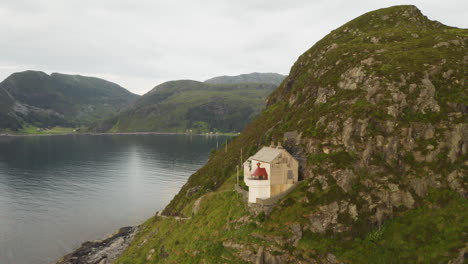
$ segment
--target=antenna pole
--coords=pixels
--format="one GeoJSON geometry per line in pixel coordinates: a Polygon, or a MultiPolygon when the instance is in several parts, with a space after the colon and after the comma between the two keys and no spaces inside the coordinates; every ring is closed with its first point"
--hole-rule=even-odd
{"type": "Polygon", "coordinates": [[[240,157],[241,161],[240,159],[240,164],[242,167],[243,159],[243,150],[241,147],[240,153],[240,157]]]}
{"type": "Polygon", "coordinates": [[[239,185],[239,166],[236,166],[237,172],[237,185],[239,185]]]}

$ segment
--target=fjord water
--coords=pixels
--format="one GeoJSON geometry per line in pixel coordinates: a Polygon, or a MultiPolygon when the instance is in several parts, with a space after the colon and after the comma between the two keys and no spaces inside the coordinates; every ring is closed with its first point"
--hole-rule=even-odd
{"type": "Polygon", "coordinates": [[[225,141],[227,137],[216,137],[177,135],[74,135],[62,136],[0,137],[0,264],[17,264],[50,263],[76,248],[84,241],[99,239],[123,226],[139,224],[167,204],[186,181],[188,177],[207,161],[210,150],[225,141]]]}

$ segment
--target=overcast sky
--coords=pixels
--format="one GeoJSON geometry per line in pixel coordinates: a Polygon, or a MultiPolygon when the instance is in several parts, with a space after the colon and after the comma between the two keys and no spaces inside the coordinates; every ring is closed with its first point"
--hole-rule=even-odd
{"type": "Polygon", "coordinates": [[[0,81],[15,71],[40,70],[48,73],[57,72],[101,77],[119,84],[135,93],[143,94],[164,81],[182,79],[204,80],[218,75],[234,75],[253,72],[274,72],[286,74],[299,55],[332,30],[367,11],[399,4],[414,4],[432,20],[437,20],[445,24],[464,28],[468,28],[468,0],[421,0],[417,1],[375,0],[327,0],[323,1],[305,0],[185,0],[160,1],[153,0],[0,0],[0,81]]]}

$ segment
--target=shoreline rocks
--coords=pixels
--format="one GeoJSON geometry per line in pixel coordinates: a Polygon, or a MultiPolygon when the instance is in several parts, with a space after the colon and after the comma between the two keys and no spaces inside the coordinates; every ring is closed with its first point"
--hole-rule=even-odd
{"type": "Polygon", "coordinates": [[[84,242],[80,247],[71,253],[66,255],[54,264],[110,264],[120,256],[134,238],[139,228],[138,226],[121,227],[118,231],[107,238],[103,240],[91,241],[84,242]]]}

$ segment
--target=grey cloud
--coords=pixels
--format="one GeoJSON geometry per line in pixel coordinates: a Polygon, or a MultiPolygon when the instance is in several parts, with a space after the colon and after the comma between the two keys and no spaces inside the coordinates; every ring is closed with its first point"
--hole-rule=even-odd
{"type": "Polygon", "coordinates": [[[352,1],[335,0],[321,1],[299,0],[214,0],[194,1],[186,0],[164,1],[143,0],[139,1],[107,0],[1,0],[0,5],[0,80],[15,71],[30,69],[92,75],[110,79],[137,93],[144,93],[161,82],[174,79],[189,79],[203,80],[217,75],[246,73],[254,71],[287,73],[297,57],[330,31],[362,13],[383,7],[399,4],[415,4],[430,18],[449,25],[467,27],[467,1],[404,1],[391,0],[383,2],[366,0],[352,1]]]}

